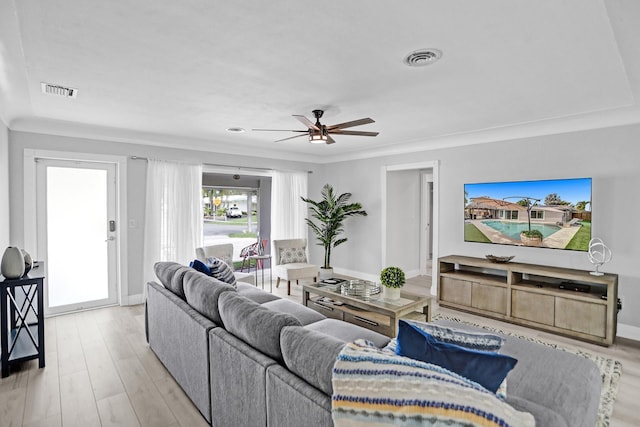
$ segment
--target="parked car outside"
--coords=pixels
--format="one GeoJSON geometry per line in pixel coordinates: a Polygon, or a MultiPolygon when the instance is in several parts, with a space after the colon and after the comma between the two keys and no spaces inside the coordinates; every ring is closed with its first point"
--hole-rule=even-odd
{"type": "Polygon", "coordinates": [[[234,206],[229,207],[226,211],[226,217],[229,218],[241,218],[242,216],[242,212],[239,207],[234,205],[234,206]]]}

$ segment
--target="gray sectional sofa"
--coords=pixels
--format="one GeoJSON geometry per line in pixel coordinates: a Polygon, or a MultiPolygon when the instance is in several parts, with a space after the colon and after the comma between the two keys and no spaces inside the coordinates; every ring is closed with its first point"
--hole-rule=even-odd
{"type": "MultiPolygon", "coordinates": [[[[331,426],[332,368],[335,360],[345,343],[362,337],[382,348],[389,342],[389,338],[352,324],[328,318],[306,307],[239,282],[237,289],[180,264],[164,262],[155,265],[158,282],[147,283],[146,321],[147,339],[151,348],[209,423],[215,426],[271,426],[278,427],[331,426]]],[[[540,426],[595,426],[600,395],[600,374],[595,364],[584,358],[516,338],[507,337],[501,352],[517,358],[519,362],[507,378],[507,402],[519,410],[531,412],[540,426]]],[[[446,325],[466,329],[473,329],[456,323],[446,325]]]]}

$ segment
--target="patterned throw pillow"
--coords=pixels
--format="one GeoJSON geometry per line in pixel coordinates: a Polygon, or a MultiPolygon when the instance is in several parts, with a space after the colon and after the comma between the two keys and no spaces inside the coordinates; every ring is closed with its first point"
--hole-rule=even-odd
{"type": "Polygon", "coordinates": [[[211,276],[221,281],[229,284],[236,287],[236,279],[230,267],[221,259],[213,257],[209,257],[207,261],[207,265],[211,272],[211,276]]]}
{"type": "Polygon", "coordinates": [[[298,248],[280,248],[280,264],[299,263],[306,263],[307,261],[306,255],[306,251],[304,247],[298,248]]]}
{"type": "Polygon", "coordinates": [[[218,258],[227,264],[231,270],[231,271],[235,271],[234,265],[232,260],[230,256],[225,255],[225,256],[218,257],[218,258]]]}
{"type": "MultiPolygon", "coordinates": [[[[495,352],[500,350],[504,342],[503,338],[494,334],[486,333],[470,332],[434,324],[416,321],[406,320],[407,322],[424,331],[434,336],[437,340],[451,344],[455,344],[470,349],[495,352]]],[[[394,339],[385,347],[395,353],[396,340],[394,339]]]]}

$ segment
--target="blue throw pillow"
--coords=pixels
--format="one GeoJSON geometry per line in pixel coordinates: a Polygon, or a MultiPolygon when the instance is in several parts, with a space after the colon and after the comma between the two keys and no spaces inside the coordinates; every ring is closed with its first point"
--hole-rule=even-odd
{"type": "Polygon", "coordinates": [[[495,394],[502,382],[510,371],[516,365],[517,360],[509,356],[496,353],[466,349],[457,345],[441,342],[428,333],[415,326],[400,320],[396,352],[399,355],[437,365],[478,383],[495,394]]]}
{"type": "Polygon", "coordinates": [[[194,269],[198,271],[207,275],[211,276],[211,271],[209,267],[198,259],[195,259],[195,260],[191,262],[189,266],[194,269]]]}

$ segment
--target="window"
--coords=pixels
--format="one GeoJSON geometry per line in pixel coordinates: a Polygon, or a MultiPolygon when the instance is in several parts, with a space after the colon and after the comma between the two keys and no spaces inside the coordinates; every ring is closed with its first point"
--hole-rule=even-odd
{"type": "Polygon", "coordinates": [[[531,219],[539,219],[543,220],[544,218],[544,211],[540,210],[532,210],[531,213],[531,219]]]}

